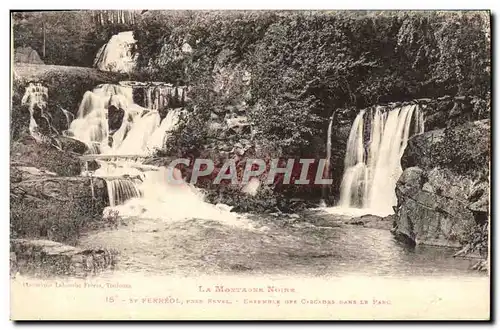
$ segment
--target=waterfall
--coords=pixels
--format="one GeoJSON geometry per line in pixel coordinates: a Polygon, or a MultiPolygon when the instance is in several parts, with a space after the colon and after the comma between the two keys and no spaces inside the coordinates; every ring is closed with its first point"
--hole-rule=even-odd
{"type": "Polygon", "coordinates": [[[360,205],[360,200],[356,200],[360,194],[359,191],[365,172],[364,153],[363,133],[364,131],[364,122],[363,118],[366,110],[361,110],[355,119],[351,129],[347,143],[347,150],[344,162],[344,175],[341,183],[340,192],[340,206],[345,207],[349,207],[352,205],[360,205]],[[354,194],[353,192],[358,192],[354,194]]]}
{"type": "Polygon", "coordinates": [[[143,89],[143,95],[144,103],[145,107],[156,110],[160,110],[168,107],[172,107],[177,105],[181,105],[185,102],[186,87],[174,87],[169,84],[154,84],[154,85],[142,87],[143,89]],[[173,104],[171,103],[176,102],[173,104]]]}
{"type": "Polygon", "coordinates": [[[161,124],[153,133],[149,139],[147,145],[148,150],[154,151],[163,148],[171,131],[176,127],[179,121],[180,113],[180,109],[175,109],[169,111],[164,119],[162,120],[161,124]]]}
{"type": "MultiPolygon", "coordinates": [[[[326,153],[326,162],[325,169],[327,172],[327,178],[330,178],[330,172],[331,152],[332,134],[333,122],[335,114],[332,114],[331,118],[330,119],[327,131],[326,153]]],[[[326,189],[324,186],[322,189],[322,199],[320,202],[321,205],[326,205],[325,199],[327,194],[326,189]]]]}
{"type": "Polygon", "coordinates": [[[228,211],[227,207],[214,205],[204,202],[204,194],[198,189],[188,183],[178,184],[170,183],[168,178],[172,175],[175,177],[180,177],[180,170],[161,167],[156,170],[144,172],[142,183],[138,186],[142,194],[142,198],[134,198],[116,208],[120,214],[134,217],[139,216],[147,218],[177,220],[195,218],[209,219],[219,221],[234,226],[248,226],[248,223],[242,219],[238,219],[237,215],[228,211]]]}
{"type": "Polygon", "coordinates": [[[70,127],[71,122],[74,120],[74,115],[70,112],[66,110],[61,107],[60,108],[60,109],[63,113],[66,119],[66,129],[69,129],[70,127]]]}
{"type": "Polygon", "coordinates": [[[124,203],[132,198],[137,198],[141,196],[140,189],[139,191],[137,184],[133,180],[129,179],[123,179],[119,178],[117,179],[106,179],[107,186],[110,206],[113,207],[124,203]]]}
{"type": "Polygon", "coordinates": [[[48,94],[48,88],[44,86],[39,82],[33,83],[31,81],[25,89],[25,92],[21,101],[21,104],[27,106],[30,115],[29,124],[29,129],[30,135],[38,141],[43,141],[43,135],[41,131],[38,123],[35,117],[37,116],[41,119],[42,118],[46,121],[49,127],[48,131],[52,131],[51,123],[46,114],[45,109],[47,108],[48,94]],[[39,113],[34,113],[39,110],[39,113]]]}
{"type": "Polygon", "coordinates": [[[70,130],[74,137],[88,144],[92,153],[100,154],[95,156],[100,166],[94,173],[83,172],[82,175],[91,175],[102,178],[107,182],[110,208],[119,212],[121,216],[136,216],[166,220],[181,220],[193,218],[201,218],[215,220],[236,226],[248,226],[247,222],[228,210],[227,206],[204,203],[204,193],[186,182],[179,183],[171,182],[170,175],[182,180],[182,175],[178,169],[143,164],[141,160],[153,154],[157,150],[164,147],[170,134],[178,125],[182,109],[170,109],[162,120],[160,111],[141,107],[133,102],[131,87],[120,85],[102,85],[84,94],[77,117],[70,125],[70,130]],[[108,110],[111,106],[124,111],[121,125],[115,132],[109,131],[108,110]]]}
{"type": "Polygon", "coordinates": [[[111,150],[112,154],[119,154],[123,155],[130,154],[146,154],[150,151],[147,148],[148,142],[153,133],[160,124],[160,117],[159,113],[155,111],[151,111],[138,118],[133,122],[127,135],[118,148],[111,150]]]}
{"type": "Polygon", "coordinates": [[[92,148],[98,145],[107,143],[108,135],[108,126],[106,116],[106,110],[105,106],[106,102],[106,98],[93,92],[86,92],[81,103],[77,114],[77,118],[71,122],[69,130],[73,135],[76,138],[87,144],[92,148]]]}
{"type": "Polygon", "coordinates": [[[121,128],[113,135],[113,145],[109,153],[120,155],[134,154],[135,155],[150,155],[163,148],[168,135],[176,126],[178,122],[180,113],[180,109],[171,109],[162,121],[160,115],[157,111],[150,111],[141,116],[129,117],[123,123],[121,128]]]}
{"type": "Polygon", "coordinates": [[[102,84],[90,91],[85,92],[77,113],[77,118],[71,122],[69,130],[74,137],[85,143],[89,146],[91,153],[100,153],[104,151],[110,151],[109,142],[110,134],[108,120],[108,109],[111,105],[118,109],[123,109],[125,113],[121,127],[114,135],[116,143],[112,143],[115,147],[119,145],[130,128],[130,124],[134,117],[148,110],[137,105],[133,100],[131,87],[111,84],[102,84]]]}
{"type": "Polygon", "coordinates": [[[187,93],[188,89],[187,86],[173,86],[172,84],[161,82],[148,82],[126,81],[121,81],[119,86],[129,87],[130,98],[134,95],[137,103],[146,108],[160,111],[173,108],[182,107],[187,99],[187,93]]]}
{"type": "Polygon", "coordinates": [[[402,172],[400,161],[406,147],[410,135],[412,119],[414,123],[413,133],[422,133],[424,129],[424,123],[423,114],[417,105],[408,105],[385,112],[381,107],[377,107],[369,112],[363,110],[359,112],[352,125],[347,144],[344,173],[341,183],[339,209],[359,208],[365,209],[367,213],[386,215],[393,213],[392,207],[396,204],[395,186],[402,172]],[[369,141],[365,142],[365,121],[369,128],[369,141]]]}
{"type": "Polygon", "coordinates": [[[170,109],[163,121],[158,111],[142,107],[134,103],[132,90],[132,86],[127,86],[108,84],[103,84],[85,93],[79,107],[77,118],[71,122],[69,130],[74,137],[86,143],[93,153],[100,153],[120,155],[150,155],[156,151],[163,148],[168,135],[177,125],[180,114],[180,109],[170,109]],[[114,133],[109,130],[108,111],[110,107],[123,110],[124,114],[121,125],[114,133]],[[113,141],[110,143],[110,136],[113,141]]]}
{"type": "Polygon", "coordinates": [[[107,44],[103,45],[99,50],[94,61],[94,67],[98,68],[99,70],[126,73],[132,72],[135,67],[137,56],[132,55],[132,50],[136,42],[133,35],[133,31],[127,31],[125,32],[121,32],[111,37],[107,44]]]}
{"type": "Polygon", "coordinates": [[[92,110],[97,109],[104,109],[105,107],[106,100],[103,96],[93,92],[94,91],[87,91],[83,96],[83,98],[80,104],[77,114],[77,118],[81,119],[88,115],[92,110]]]}

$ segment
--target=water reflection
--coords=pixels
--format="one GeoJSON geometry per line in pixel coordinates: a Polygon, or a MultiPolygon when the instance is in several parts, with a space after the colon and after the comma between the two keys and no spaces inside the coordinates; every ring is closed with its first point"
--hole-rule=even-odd
{"type": "Polygon", "coordinates": [[[484,276],[486,275],[469,269],[476,260],[452,258],[456,250],[437,247],[409,247],[396,241],[388,230],[375,229],[345,225],[337,227],[316,227],[305,219],[301,219],[295,225],[286,224],[277,217],[258,216],[251,228],[243,226],[237,227],[211,220],[195,219],[187,219],[183,221],[167,222],[149,219],[136,219],[127,226],[112,230],[98,232],[83,238],[81,242],[83,246],[101,245],[120,251],[120,258],[117,271],[126,273],[145,272],[152,274],[172,274],[189,276],[223,274],[285,275],[315,277],[331,276],[338,277],[352,275],[359,276],[407,277],[418,276],[432,277],[469,276],[484,276]]]}
{"type": "Polygon", "coordinates": [[[316,260],[317,264],[311,268],[323,269],[332,275],[353,274],[387,276],[419,276],[482,275],[469,269],[478,260],[471,260],[452,257],[456,253],[456,249],[428,246],[418,246],[414,247],[406,245],[396,240],[389,231],[385,230],[366,228],[355,226],[333,227],[328,232],[324,239],[333,243],[330,248],[336,252],[336,258],[329,257],[322,260],[316,260]]]}

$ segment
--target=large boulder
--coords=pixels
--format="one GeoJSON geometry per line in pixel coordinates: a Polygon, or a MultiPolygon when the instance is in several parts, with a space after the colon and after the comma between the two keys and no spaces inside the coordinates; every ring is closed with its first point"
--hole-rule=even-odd
{"type": "Polygon", "coordinates": [[[87,153],[89,149],[86,144],[76,139],[66,136],[65,136],[60,135],[55,138],[59,141],[59,144],[62,150],[74,153],[81,154],[87,153]]]}
{"type": "Polygon", "coordinates": [[[109,131],[114,133],[115,132],[121,127],[125,114],[124,110],[113,105],[111,105],[108,109],[108,121],[109,131]]]}
{"type": "MultiPolygon", "coordinates": [[[[404,236],[417,244],[460,247],[462,243],[458,240],[475,224],[474,216],[471,211],[467,209],[467,201],[465,193],[461,193],[457,190],[454,194],[445,193],[445,189],[450,185],[452,181],[433,180],[427,181],[426,175],[423,170],[417,167],[412,167],[405,170],[398,181],[396,187],[396,194],[398,198],[398,204],[396,226],[394,230],[396,236],[404,236]]],[[[436,169],[431,175],[442,175],[436,169]]]]}
{"type": "Polygon", "coordinates": [[[473,176],[489,166],[490,146],[490,119],[466,123],[463,125],[431,131],[412,137],[409,141],[401,160],[403,168],[418,166],[424,170],[429,170],[436,167],[448,168],[457,174],[473,176]]]}
{"type": "Polygon", "coordinates": [[[396,237],[414,244],[434,245],[460,247],[469,242],[471,233],[479,226],[483,226],[487,221],[489,214],[489,179],[490,143],[490,120],[482,120],[444,129],[430,131],[411,138],[402,158],[403,172],[396,185],[396,193],[398,204],[395,209],[394,226],[392,230],[396,237]]]}

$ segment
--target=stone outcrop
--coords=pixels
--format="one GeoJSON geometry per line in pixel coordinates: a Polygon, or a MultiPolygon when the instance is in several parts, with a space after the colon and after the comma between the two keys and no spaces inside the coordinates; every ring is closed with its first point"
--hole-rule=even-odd
{"type": "Polygon", "coordinates": [[[10,242],[10,266],[11,274],[15,275],[16,273],[33,275],[38,277],[64,275],[83,277],[89,275],[93,275],[104,270],[113,268],[115,263],[115,253],[104,249],[88,249],[84,250],[49,240],[12,239],[10,242]]]}
{"type": "Polygon", "coordinates": [[[490,115],[490,110],[491,106],[488,101],[482,99],[465,96],[457,96],[453,97],[449,96],[444,96],[437,99],[422,99],[416,100],[422,107],[424,111],[426,120],[425,119],[426,130],[432,130],[459,125],[469,122],[488,118],[490,115]]]}
{"type": "Polygon", "coordinates": [[[11,212],[10,211],[11,232],[14,237],[46,238],[64,242],[75,243],[79,235],[81,227],[96,218],[100,219],[102,212],[108,204],[108,199],[106,183],[103,179],[77,176],[78,177],[61,177],[52,172],[41,170],[35,167],[19,166],[11,166],[10,202],[11,212]]]}
{"type": "Polygon", "coordinates": [[[485,224],[489,216],[489,180],[490,144],[490,120],[482,120],[444,129],[436,130],[415,136],[410,139],[402,159],[403,172],[396,185],[397,204],[393,232],[396,237],[418,244],[460,247],[470,241],[470,235],[477,227],[485,224]]]}
{"type": "MultiPolygon", "coordinates": [[[[451,180],[447,182],[435,180],[432,184],[426,180],[426,174],[420,167],[412,167],[405,170],[396,185],[396,194],[398,198],[397,223],[394,231],[398,236],[404,235],[416,244],[422,244],[460,247],[459,239],[466,231],[474,226],[474,218],[471,211],[467,210],[466,195],[459,192],[445,193],[444,189],[452,184],[451,180]]],[[[442,175],[435,169],[432,175],[442,175]]]]}
{"type": "MultiPolygon", "coordinates": [[[[92,207],[96,210],[91,213],[97,213],[101,214],[108,201],[107,194],[106,184],[104,180],[99,178],[83,177],[67,177],[45,176],[43,172],[36,174],[31,173],[25,176],[26,168],[18,167],[14,169],[20,171],[23,178],[28,179],[11,184],[11,193],[17,198],[24,201],[35,209],[48,206],[46,204],[59,204],[60,207],[66,208],[70,206],[80,207],[84,213],[88,213],[92,207]]],[[[64,213],[64,209],[59,211],[64,213]]],[[[30,169],[36,170],[35,167],[30,169]]]]}
{"type": "Polygon", "coordinates": [[[58,142],[59,145],[63,151],[72,152],[72,153],[83,154],[89,151],[88,146],[84,143],[71,137],[59,135],[55,138],[58,142]]]}
{"type": "MultiPolygon", "coordinates": [[[[20,166],[35,167],[39,169],[55,173],[62,176],[68,176],[79,175],[81,171],[81,163],[77,154],[62,150],[55,138],[45,143],[40,143],[30,136],[26,136],[16,141],[11,142],[11,156],[10,158],[12,166],[20,166]]],[[[83,147],[79,142],[72,139],[71,140],[61,137],[64,141],[62,145],[65,145],[67,149],[72,150],[78,149],[80,152],[83,147]]]]}
{"type": "Polygon", "coordinates": [[[447,168],[458,174],[471,176],[487,169],[489,165],[490,145],[490,119],[472,122],[449,128],[430,131],[422,135],[416,136],[410,139],[407,147],[401,161],[403,169],[414,166],[418,166],[425,170],[429,170],[435,167],[447,168]]]}

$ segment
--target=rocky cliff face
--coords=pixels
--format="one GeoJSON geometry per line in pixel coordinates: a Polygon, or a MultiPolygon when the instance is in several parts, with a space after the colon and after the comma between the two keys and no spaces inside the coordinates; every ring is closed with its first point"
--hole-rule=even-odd
{"type": "MultiPolygon", "coordinates": [[[[443,135],[443,128],[450,128],[467,123],[487,119],[490,115],[490,105],[489,101],[475,97],[463,96],[444,96],[442,97],[433,99],[427,98],[415,99],[411,101],[401,102],[393,102],[382,104],[362,109],[368,113],[372,111],[376,108],[386,111],[406,105],[416,104],[423,113],[425,120],[423,127],[425,132],[434,132],[433,139],[438,139],[438,135],[443,135]]],[[[360,109],[352,106],[351,108],[339,109],[335,117],[333,125],[332,143],[331,176],[335,182],[341,182],[344,171],[344,160],[346,152],[346,145],[352,124],[360,109]]],[[[424,146],[414,145],[424,141],[416,139],[413,146],[407,148],[407,150],[415,150],[416,155],[408,154],[402,161],[409,164],[403,164],[403,168],[415,166],[412,162],[412,157],[420,157],[420,154],[434,153],[432,159],[428,157],[424,160],[419,160],[424,162],[428,165],[440,158],[438,155],[444,153],[440,150],[433,151],[431,150],[424,151],[420,148],[428,148],[428,144],[424,146]]],[[[448,160],[456,166],[470,167],[470,165],[463,163],[460,159],[460,149],[456,157],[448,160]]],[[[365,143],[368,144],[370,140],[370,125],[365,124],[365,143]]],[[[339,196],[339,187],[333,186],[332,191],[334,196],[339,196]]],[[[412,128],[411,135],[416,130],[412,128]]],[[[471,132],[463,132],[463,134],[467,134],[471,132]]],[[[452,155],[453,151],[448,153],[452,155]]]]}
{"type": "Polygon", "coordinates": [[[452,127],[430,131],[411,138],[402,158],[403,173],[399,179],[396,188],[397,202],[393,233],[398,237],[414,244],[421,244],[460,247],[476,241],[474,249],[470,245],[470,251],[474,250],[482,255],[487,247],[487,233],[484,229],[489,217],[489,173],[490,151],[490,120],[486,119],[452,127]]]}

